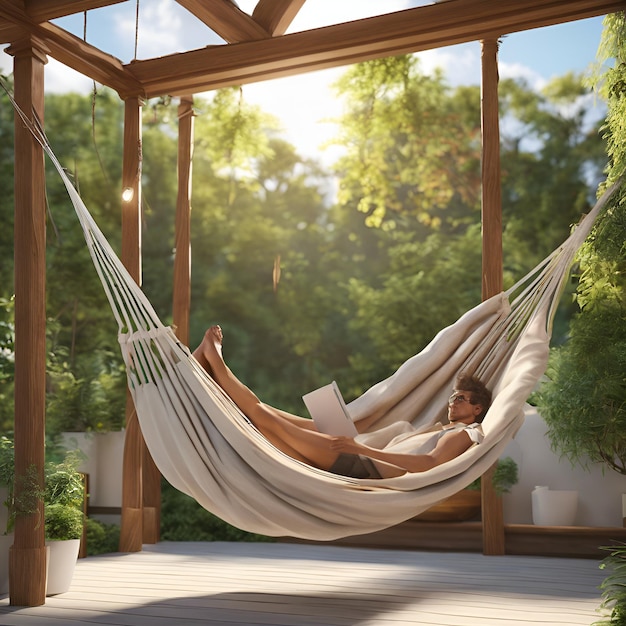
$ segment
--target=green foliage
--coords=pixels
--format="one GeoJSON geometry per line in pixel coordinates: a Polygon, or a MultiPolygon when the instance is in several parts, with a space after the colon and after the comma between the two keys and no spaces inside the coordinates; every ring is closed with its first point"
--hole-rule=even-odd
{"type": "Polygon", "coordinates": [[[14,448],[13,440],[3,435],[0,438],[0,486],[7,489],[7,496],[2,504],[7,510],[7,520],[6,527],[0,530],[3,534],[9,533],[13,527],[14,519],[14,479],[15,475],[14,448]]]}
{"type": "Polygon", "coordinates": [[[120,528],[117,524],[106,524],[90,517],[85,519],[86,537],[86,547],[88,556],[92,556],[100,554],[111,553],[117,552],[119,548],[120,528]]]}
{"type": "Polygon", "coordinates": [[[46,505],[45,514],[45,536],[47,540],[65,540],[80,539],[83,531],[83,514],[81,510],[73,506],[67,505],[60,503],[46,505]]]}
{"type": "Polygon", "coordinates": [[[597,309],[579,314],[571,323],[571,337],[567,344],[552,351],[546,381],[541,387],[536,399],[538,407],[548,426],[548,432],[553,448],[566,456],[573,464],[578,463],[586,467],[591,462],[599,462],[620,473],[626,474],[626,383],[623,375],[626,370],[626,319],[623,313],[616,316],[612,309],[597,309]]]}
{"type": "MultiPolygon", "coordinates": [[[[553,448],[568,457],[571,462],[586,466],[591,462],[598,462],[622,474],[626,474],[626,194],[623,186],[613,197],[578,256],[580,274],[575,300],[580,310],[571,321],[569,342],[551,353],[547,381],[537,394],[537,405],[546,422],[553,448]]],[[[609,111],[604,129],[608,143],[611,160],[608,170],[608,183],[616,180],[624,174],[626,147],[626,129],[623,123],[623,93],[617,86],[626,83],[626,31],[624,13],[605,17],[602,50],[616,59],[615,65],[595,79],[600,93],[607,97],[609,111]]]]}
{"type": "Polygon", "coordinates": [[[599,568],[611,571],[600,585],[603,600],[599,611],[605,614],[602,620],[594,622],[593,626],[624,626],[626,622],[626,544],[622,543],[613,546],[603,547],[604,550],[610,551],[609,555],[602,560],[599,568]]]}
{"type": "Polygon", "coordinates": [[[347,112],[341,120],[342,131],[337,141],[346,148],[347,154],[338,161],[337,169],[341,176],[339,203],[365,213],[366,225],[391,229],[408,213],[426,227],[437,227],[458,200],[478,207],[479,160],[478,153],[480,126],[478,91],[474,91],[472,105],[468,116],[468,100],[464,98],[460,109],[449,96],[440,72],[428,76],[420,73],[417,58],[413,56],[400,56],[376,60],[351,67],[337,83],[337,91],[346,100],[347,112]]]}
{"type": "Polygon", "coordinates": [[[626,50],[624,43],[626,39],[626,19],[624,11],[606,15],[603,22],[604,28],[598,54],[596,71],[589,81],[607,103],[608,107],[608,113],[603,128],[607,142],[607,148],[611,163],[610,171],[615,179],[626,171],[626,148],[624,144],[624,119],[626,119],[626,50]]]}
{"type": "MultiPolygon", "coordinates": [[[[518,481],[518,467],[515,461],[510,457],[506,457],[498,461],[498,462],[492,478],[492,482],[495,492],[499,495],[510,492],[510,490],[518,481]]],[[[467,488],[471,490],[481,490],[481,477],[472,482],[467,488]]]]}
{"type": "Polygon", "coordinates": [[[54,505],[59,504],[76,508],[81,508],[84,498],[84,485],[82,476],[77,468],[81,461],[80,451],[75,450],[67,452],[63,461],[57,463],[51,462],[46,465],[45,480],[45,501],[46,505],[54,505]]]}
{"type": "Polygon", "coordinates": [[[81,460],[80,452],[76,451],[69,451],[61,462],[50,462],[46,464],[44,501],[45,505],[45,533],[47,539],[54,540],[79,539],[82,533],[84,518],[82,507],[84,499],[84,485],[83,478],[77,468],[81,460]]]}
{"type": "Polygon", "coordinates": [[[15,517],[24,516],[39,515],[39,506],[46,492],[42,489],[38,469],[33,463],[27,467],[25,472],[21,473],[16,473],[14,482],[13,503],[13,510],[9,509],[9,521],[7,532],[11,532],[15,517]]]}
{"type": "Polygon", "coordinates": [[[15,359],[14,346],[14,302],[12,298],[0,298],[0,432],[8,432],[12,430],[13,418],[14,376],[14,363],[15,359]]]}
{"type": "Polygon", "coordinates": [[[165,481],[162,481],[161,536],[162,540],[180,541],[272,541],[272,539],[240,530],[230,525],[202,508],[195,500],[175,489],[165,481]]]}

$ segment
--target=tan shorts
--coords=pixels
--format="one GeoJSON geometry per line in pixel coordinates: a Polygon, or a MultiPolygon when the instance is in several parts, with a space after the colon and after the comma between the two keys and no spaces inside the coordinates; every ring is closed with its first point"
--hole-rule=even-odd
{"type": "Polygon", "coordinates": [[[332,473],[344,476],[356,478],[361,478],[380,479],[381,476],[372,460],[367,457],[353,454],[341,453],[340,454],[329,470],[332,473]]]}

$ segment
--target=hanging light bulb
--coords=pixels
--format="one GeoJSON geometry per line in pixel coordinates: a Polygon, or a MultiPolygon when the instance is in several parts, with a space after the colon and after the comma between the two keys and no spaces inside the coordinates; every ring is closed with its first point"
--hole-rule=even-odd
{"type": "Polygon", "coordinates": [[[134,190],[130,187],[125,187],[122,193],[122,200],[125,202],[130,202],[133,198],[134,194],[134,190]]]}

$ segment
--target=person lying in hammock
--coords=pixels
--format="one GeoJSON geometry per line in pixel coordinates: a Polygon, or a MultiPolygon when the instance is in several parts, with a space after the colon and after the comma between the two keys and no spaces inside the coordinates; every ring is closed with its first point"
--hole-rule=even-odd
{"type": "MultiPolygon", "coordinates": [[[[455,389],[448,402],[448,425],[437,428],[436,432],[429,433],[424,448],[424,441],[411,452],[394,452],[390,443],[381,449],[371,447],[352,438],[327,435],[316,430],[314,422],[307,418],[296,416],[261,402],[257,396],[236,377],[224,361],[222,351],[223,335],[220,326],[213,326],[207,330],[201,343],[192,354],[244,414],[273,445],[291,457],[323,470],[356,478],[389,478],[413,472],[422,472],[456,458],[475,443],[480,443],[483,437],[480,424],[491,402],[491,394],[479,380],[468,376],[460,376],[455,382],[455,389]]],[[[369,425],[366,419],[355,422],[358,432],[365,432],[369,425]]]]}

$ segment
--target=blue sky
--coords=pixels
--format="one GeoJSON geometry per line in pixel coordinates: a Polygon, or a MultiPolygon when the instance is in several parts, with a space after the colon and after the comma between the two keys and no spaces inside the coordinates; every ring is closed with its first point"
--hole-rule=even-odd
{"type": "MultiPolygon", "coordinates": [[[[598,17],[509,35],[503,38],[499,53],[499,69],[501,78],[522,77],[536,89],[540,89],[551,77],[562,75],[569,71],[586,72],[594,61],[602,31],[602,17],[598,17]]],[[[341,114],[340,105],[334,98],[330,85],[342,73],[343,67],[314,73],[244,86],[244,97],[280,119],[286,135],[304,154],[320,156],[319,145],[333,134],[333,127],[326,120],[341,114]]],[[[137,58],[146,58],[222,42],[212,32],[193,18],[173,0],[152,0],[140,4],[137,58]]],[[[135,32],[136,2],[125,2],[120,4],[88,12],[86,25],[87,41],[114,55],[125,63],[135,56],[135,32]]],[[[389,11],[427,4],[423,0],[308,0],[290,28],[290,32],[325,25],[330,22],[368,16],[378,12],[382,6],[389,11]]],[[[480,44],[474,42],[466,44],[419,53],[422,71],[429,71],[436,67],[443,68],[449,85],[480,84],[480,44]]],[[[92,82],[51,59],[46,68],[46,92],[80,91],[86,93],[92,90],[92,82]]],[[[82,38],[85,28],[83,14],[58,21],[60,25],[82,38]]],[[[0,51],[0,72],[11,72],[12,58],[0,51]]],[[[241,10],[252,12],[255,0],[237,0],[241,10]]],[[[332,153],[326,153],[324,160],[332,159],[332,153]]]]}

